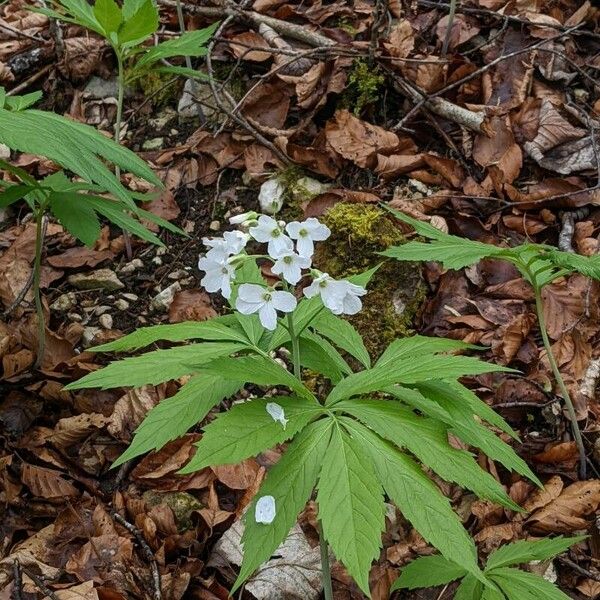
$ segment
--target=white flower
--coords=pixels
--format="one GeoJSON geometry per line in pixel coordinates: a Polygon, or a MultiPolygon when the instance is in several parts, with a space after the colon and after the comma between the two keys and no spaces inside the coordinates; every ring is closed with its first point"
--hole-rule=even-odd
{"type": "Polygon", "coordinates": [[[229,263],[226,255],[222,253],[213,251],[210,252],[215,252],[212,256],[200,257],[198,264],[198,268],[206,273],[202,279],[201,284],[208,292],[212,293],[221,290],[223,296],[228,300],[231,295],[231,281],[235,279],[235,267],[229,263]]]}
{"type": "Polygon", "coordinates": [[[275,498],[270,495],[260,497],[255,506],[255,521],[258,523],[268,524],[272,523],[276,515],[275,498]]]}
{"type": "Polygon", "coordinates": [[[297,284],[302,276],[302,269],[306,269],[310,267],[311,263],[311,259],[307,257],[299,255],[292,250],[286,250],[285,252],[277,253],[274,257],[276,260],[271,270],[275,275],[282,275],[287,282],[293,285],[297,284]]]}
{"type": "Polygon", "coordinates": [[[285,188],[278,179],[274,178],[266,181],[261,185],[258,197],[259,203],[262,211],[269,214],[275,214],[282,208],[284,199],[285,188]]]}
{"type": "Polygon", "coordinates": [[[285,412],[282,406],[274,402],[268,402],[265,407],[268,414],[272,417],[274,421],[280,422],[285,431],[288,421],[285,417],[285,412]]]}
{"type": "Polygon", "coordinates": [[[245,247],[249,239],[249,235],[239,231],[233,231],[229,232],[225,232],[222,238],[203,238],[203,244],[211,249],[207,253],[207,258],[216,257],[220,254],[227,256],[239,254],[245,247]]]}
{"type": "Polygon", "coordinates": [[[268,243],[268,254],[276,258],[277,254],[293,249],[293,244],[290,238],[286,236],[277,221],[271,217],[262,214],[258,219],[258,225],[249,229],[250,235],[257,241],[263,243],[268,243]]]}
{"type": "Polygon", "coordinates": [[[229,223],[233,225],[243,225],[248,222],[255,221],[258,216],[256,212],[252,211],[247,211],[249,212],[242,213],[238,215],[235,215],[229,218],[229,223]]]}
{"type": "Polygon", "coordinates": [[[332,313],[337,315],[342,314],[353,315],[360,311],[362,307],[362,303],[359,297],[366,294],[366,289],[360,286],[351,283],[345,280],[336,280],[332,278],[326,273],[322,273],[314,279],[310,286],[304,289],[304,295],[310,298],[319,294],[325,306],[330,309],[332,313]]]}
{"type": "Polygon", "coordinates": [[[297,302],[295,297],[289,292],[271,290],[256,284],[245,284],[240,285],[236,302],[236,309],[241,313],[246,315],[258,312],[259,318],[262,325],[269,330],[274,330],[277,325],[277,310],[287,313],[291,312],[296,308],[297,302]]]}
{"type": "Polygon", "coordinates": [[[287,224],[286,229],[291,238],[297,240],[297,250],[300,255],[311,257],[314,252],[314,241],[325,241],[330,235],[330,229],[312,216],[303,222],[294,221],[287,224]]]}

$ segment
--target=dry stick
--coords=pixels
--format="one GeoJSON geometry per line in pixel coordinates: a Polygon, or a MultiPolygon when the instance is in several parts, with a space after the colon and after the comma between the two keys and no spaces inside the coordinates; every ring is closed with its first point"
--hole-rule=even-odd
{"type": "Polygon", "coordinates": [[[573,561],[565,557],[558,557],[559,562],[564,564],[580,574],[584,576],[597,582],[600,582],[600,574],[593,572],[582,567],[573,561]]]}
{"type": "Polygon", "coordinates": [[[114,511],[110,514],[115,520],[132,534],[138,543],[146,560],[150,563],[154,588],[153,593],[154,600],[162,600],[161,585],[161,577],[155,557],[150,547],[144,538],[141,531],[122,517],[118,512],[114,511]]]}
{"type": "Polygon", "coordinates": [[[32,580],[42,593],[49,597],[52,600],[59,600],[58,596],[49,588],[46,586],[45,582],[28,568],[24,565],[20,565],[21,570],[32,580]]]}
{"type": "Polygon", "coordinates": [[[456,10],[457,0],[450,0],[450,5],[447,24],[447,28],[442,48],[441,54],[442,58],[445,58],[447,54],[452,32],[456,10]]]}
{"type": "Polygon", "coordinates": [[[49,64],[44,67],[39,71],[35,73],[26,79],[6,93],[7,96],[11,96],[16,95],[28,87],[33,83],[42,77],[47,73],[54,68],[55,64],[49,64]]]}
{"type": "Polygon", "coordinates": [[[16,558],[13,563],[13,578],[14,584],[12,598],[13,596],[13,600],[23,600],[23,593],[22,585],[23,587],[22,578],[22,571],[20,563],[16,558]]]}

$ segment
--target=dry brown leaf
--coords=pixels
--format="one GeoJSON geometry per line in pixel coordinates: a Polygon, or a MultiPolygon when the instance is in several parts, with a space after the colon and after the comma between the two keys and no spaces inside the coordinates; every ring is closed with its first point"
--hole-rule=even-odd
{"type": "MultiPolygon", "coordinates": [[[[86,581],[82,583],[65,589],[55,590],[53,596],[54,596],[53,600],[99,600],[98,591],[94,587],[94,581],[86,581]]],[[[44,600],[50,600],[49,597],[45,597],[44,600]]]]}
{"type": "MultiPolygon", "coordinates": [[[[478,34],[480,29],[463,15],[456,14],[452,22],[452,30],[450,36],[449,50],[453,50],[470,40],[478,34]]],[[[436,27],[436,35],[442,44],[446,38],[449,22],[449,16],[445,14],[439,21],[436,27]]]]}
{"type": "Polygon", "coordinates": [[[60,254],[47,257],[47,261],[51,266],[62,269],[67,268],[78,268],[83,266],[94,267],[103,262],[114,258],[115,254],[109,250],[96,250],[82,246],[78,246],[68,249],[60,254]]]}
{"type": "Polygon", "coordinates": [[[220,481],[232,489],[244,490],[250,487],[255,481],[260,470],[260,467],[254,458],[244,460],[238,464],[222,465],[210,467],[220,481]]]}
{"type": "Polygon", "coordinates": [[[79,495],[77,489],[69,482],[63,479],[63,474],[58,471],[25,463],[23,466],[21,477],[22,482],[29,488],[33,495],[43,498],[50,499],[62,499],[79,495]]]}
{"type": "Polygon", "coordinates": [[[165,395],[165,385],[154,387],[149,385],[127,391],[115,404],[113,412],[108,421],[107,428],[108,432],[119,440],[126,442],[131,441],[133,432],[143,420],[146,415],[165,395]]]}
{"type": "Polygon", "coordinates": [[[87,413],[61,419],[57,423],[51,435],[48,439],[58,448],[67,448],[86,438],[91,433],[101,428],[108,422],[108,418],[101,414],[93,413],[87,413]]]}
{"type": "Polygon", "coordinates": [[[173,301],[169,308],[169,322],[176,323],[186,321],[203,321],[215,317],[217,314],[212,306],[210,297],[204,290],[198,289],[191,289],[177,292],[174,297],[173,301]]]}
{"type": "Polygon", "coordinates": [[[538,463],[547,464],[554,464],[567,462],[575,464],[578,456],[578,451],[575,442],[561,442],[559,443],[553,444],[542,452],[533,456],[533,460],[538,463]]]}
{"type": "MultiPolygon", "coordinates": [[[[384,42],[384,46],[391,56],[397,58],[405,58],[409,56],[415,45],[414,32],[410,23],[407,19],[401,19],[393,25],[387,42],[384,42]]],[[[403,64],[399,62],[396,63],[392,60],[392,64],[403,64]]]]}
{"type": "Polygon", "coordinates": [[[547,329],[551,339],[558,340],[576,326],[583,316],[585,308],[585,296],[583,292],[587,284],[582,276],[572,276],[568,282],[553,283],[544,287],[542,291],[543,309],[547,329]],[[583,281],[583,290],[581,285],[583,281]]]}
{"type": "Polygon", "coordinates": [[[290,92],[286,85],[264,84],[255,89],[246,99],[242,105],[242,112],[245,117],[249,118],[263,126],[280,129],[284,126],[290,106],[290,92]]]}
{"type": "Polygon", "coordinates": [[[59,69],[64,76],[74,81],[81,81],[87,79],[100,68],[107,45],[104,41],[98,38],[89,36],[73,37],[64,40],[64,47],[62,59],[58,65],[59,69]]]}
{"type": "Polygon", "coordinates": [[[260,51],[261,48],[271,49],[269,45],[263,37],[257,33],[252,31],[247,31],[232,37],[230,43],[230,47],[233,53],[236,58],[256,62],[263,62],[270,59],[273,55],[271,52],[260,51]]]}

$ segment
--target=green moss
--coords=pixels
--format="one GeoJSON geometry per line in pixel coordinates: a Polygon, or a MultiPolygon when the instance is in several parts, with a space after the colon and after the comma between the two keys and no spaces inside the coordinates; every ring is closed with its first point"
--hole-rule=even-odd
{"type": "Polygon", "coordinates": [[[385,77],[378,66],[371,65],[366,61],[362,59],[358,59],[354,61],[351,71],[348,76],[348,82],[347,87],[341,99],[342,106],[349,109],[357,116],[361,114],[364,108],[375,103],[379,100],[385,81],[385,77]]]}
{"type": "Polygon", "coordinates": [[[158,492],[149,490],[143,493],[143,498],[147,505],[151,508],[165,503],[173,512],[177,526],[179,531],[184,531],[192,527],[192,512],[201,510],[204,506],[200,501],[190,494],[186,492],[158,492]]]}
{"type": "Polygon", "coordinates": [[[174,104],[182,92],[184,83],[184,78],[179,78],[174,83],[167,85],[173,78],[173,74],[161,73],[150,70],[132,84],[138,87],[146,98],[152,97],[151,104],[156,108],[161,108],[168,105],[174,104]]]}
{"type": "MultiPolygon", "coordinates": [[[[317,268],[337,278],[358,274],[383,261],[377,253],[392,245],[404,243],[404,238],[385,212],[372,205],[353,203],[338,203],[323,216],[322,220],[333,232],[328,240],[317,245],[314,262],[317,268]]],[[[426,293],[419,265],[396,261],[386,261],[370,281],[368,294],[363,298],[363,310],[349,319],[361,334],[372,357],[378,357],[391,341],[399,337],[404,337],[413,333],[412,326],[414,318],[421,306],[426,293]]]]}

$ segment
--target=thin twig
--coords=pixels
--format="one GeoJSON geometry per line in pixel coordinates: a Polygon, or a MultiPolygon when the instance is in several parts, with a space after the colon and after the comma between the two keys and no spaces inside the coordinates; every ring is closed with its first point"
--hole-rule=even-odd
{"type": "Polygon", "coordinates": [[[47,596],[52,600],[59,600],[58,596],[49,588],[47,586],[44,581],[24,565],[20,565],[21,570],[30,578],[43,594],[47,596]]]}
{"type": "Polygon", "coordinates": [[[23,600],[23,594],[22,571],[20,563],[16,558],[13,563],[13,595],[12,593],[13,600],[23,600]]]}
{"type": "Polygon", "coordinates": [[[558,557],[559,562],[560,562],[582,575],[597,582],[600,582],[600,574],[591,571],[582,567],[573,561],[565,557],[558,557]]]}

